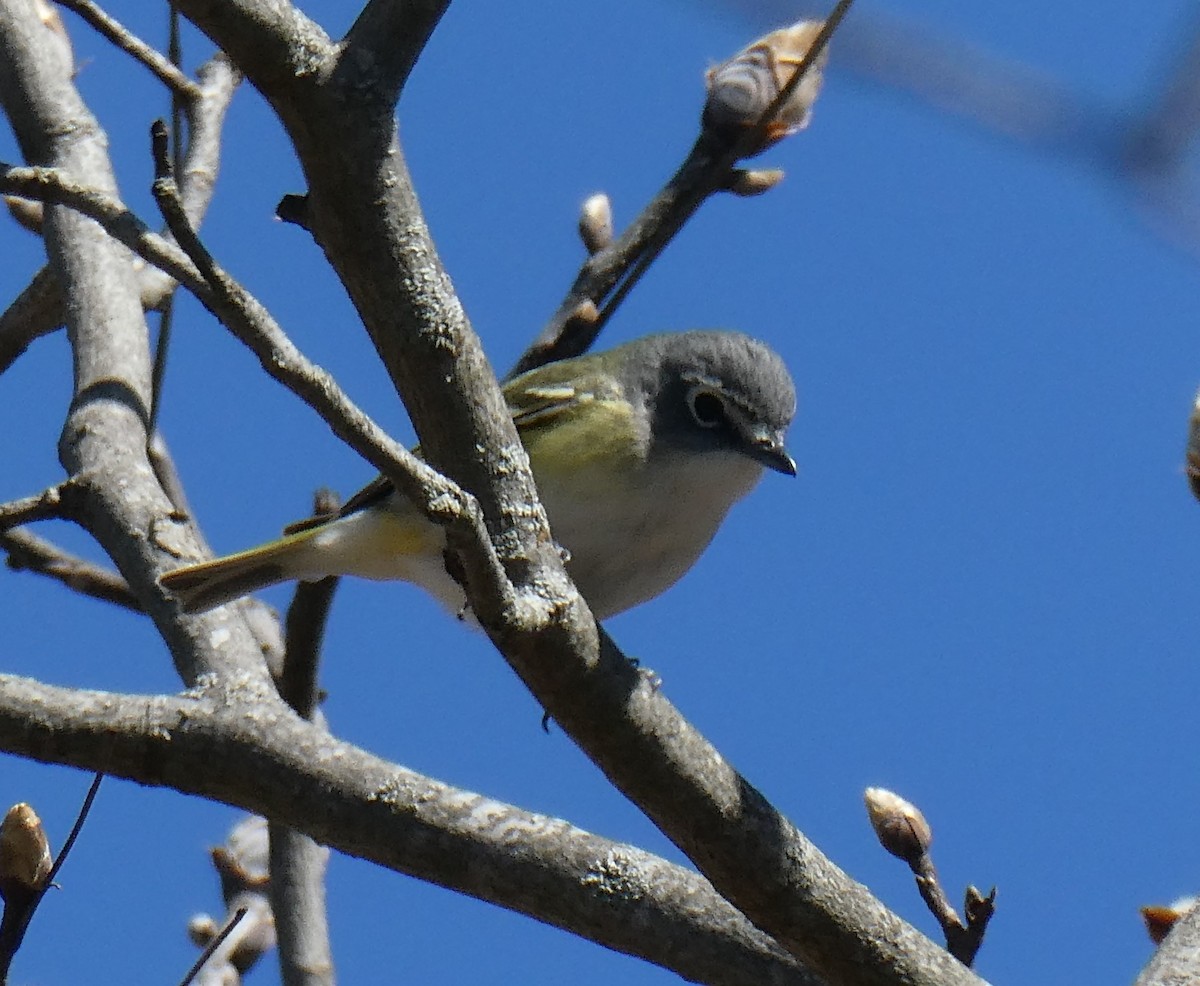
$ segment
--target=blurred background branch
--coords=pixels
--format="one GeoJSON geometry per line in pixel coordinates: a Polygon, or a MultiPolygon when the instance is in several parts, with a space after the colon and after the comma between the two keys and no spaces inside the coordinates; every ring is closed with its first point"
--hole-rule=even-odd
{"type": "MultiPolygon", "coordinates": [[[[1047,71],[959,37],[941,33],[916,18],[901,17],[864,6],[838,33],[833,71],[891,89],[961,123],[1044,154],[1062,158],[1117,184],[1152,232],[1189,251],[1200,252],[1200,197],[1196,192],[1196,173],[1188,158],[1200,129],[1200,13],[1190,7],[1179,15],[1179,30],[1162,43],[1154,84],[1125,101],[1115,102],[1087,91],[1047,71]]],[[[734,10],[756,26],[783,23],[798,16],[820,16],[822,5],[808,0],[797,4],[781,0],[707,0],[708,5],[734,10]]]]}

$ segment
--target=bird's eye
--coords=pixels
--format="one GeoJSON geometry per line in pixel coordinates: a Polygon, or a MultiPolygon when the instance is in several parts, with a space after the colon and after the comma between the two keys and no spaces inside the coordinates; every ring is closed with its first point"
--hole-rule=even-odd
{"type": "Polygon", "coordinates": [[[697,423],[703,427],[709,428],[718,427],[725,419],[725,407],[722,398],[711,391],[698,389],[689,394],[688,398],[690,411],[697,423]]]}

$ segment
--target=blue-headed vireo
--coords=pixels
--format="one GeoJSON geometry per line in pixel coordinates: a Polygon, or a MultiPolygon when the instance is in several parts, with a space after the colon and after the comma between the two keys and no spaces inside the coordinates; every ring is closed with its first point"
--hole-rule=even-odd
{"type": "MultiPolygon", "coordinates": [[[[783,445],[783,434],[795,412],[795,387],[780,357],[762,343],[736,332],[696,331],[649,336],[613,349],[545,365],[510,380],[502,389],[526,450],[554,538],[569,554],[567,569],[597,618],[606,618],[663,593],[689,569],[709,543],[732,505],[755,485],[764,467],[795,476],[795,464],[783,445]]],[[[336,517],[300,522],[280,539],[233,555],[167,572],[160,581],[188,611],[205,610],[281,581],[351,574],[377,580],[404,580],[421,586],[458,614],[466,611],[465,593],[445,568],[443,531],[381,478],[350,500],[336,517]]]]}

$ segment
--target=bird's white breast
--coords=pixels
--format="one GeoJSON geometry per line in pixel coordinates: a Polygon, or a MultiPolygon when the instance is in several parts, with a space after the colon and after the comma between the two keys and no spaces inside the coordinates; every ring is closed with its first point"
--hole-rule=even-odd
{"type": "Polygon", "coordinates": [[[668,455],[647,463],[633,475],[623,477],[620,487],[601,482],[589,470],[575,475],[565,485],[546,484],[540,491],[555,539],[571,553],[567,568],[597,618],[603,619],[657,596],[671,586],[690,568],[711,541],[731,506],[752,489],[762,474],[762,466],[735,452],[713,452],[703,455],[668,455]]]}

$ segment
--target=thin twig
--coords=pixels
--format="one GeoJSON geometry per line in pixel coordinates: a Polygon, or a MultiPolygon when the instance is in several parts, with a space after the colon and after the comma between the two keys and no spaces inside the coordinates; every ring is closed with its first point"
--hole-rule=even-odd
{"type": "Polygon", "coordinates": [[[125,580],[117,573],[93,564],[68,552],[22,528],[0,531],[0,548],[7,552],[7,566],[14,571],[30,571],[55,579],[72,590],[86,596],[117,605],[134,612],[143,612],[144,608],[125,580]]]}
{"type": "Polygon", "coordinates": [[[165,56],[135,35],[114,18],[90,0],[55,0],[62,6],[74,12],[114,45],[134,58],[174,92],[189,100],[198,100],[201,94],[199,87],[165,56]]]}
{"type": "Polygon", "coordinates": [[[186,215],[174,177],[174,170],[169,153],[170,136],[164,123],[158,119],[151,128],[152,154],[155,168],[154,195],[170,231],[183,250],[196,266],[206,283],[215,289],[219,289],[221,279],[216,265],[211,255],[203,245],[186,215]]]}
{"type": "Polygon", "coordinates": [[[839,0],[795,69],[754,126],[741,130],[731,142],[727,133],[718,133],[705,128],[674,175],[621,236],[610,245],[589,257],[551,320],[509,373],[510,377],[554,360],[577,356],[591,346],[616,309],[679,230],[711,195],[727,188],[735,164],[761,143],[775,117],[823,53],[854,0],[839,0]],[[600,306],[596,318],[579,319],[575,315],[589,301],[600,306]]]}
{"type": "Polygon", "coordinates": [[[104,774],[96,773],[83,802],[74,824],[56,857],[46,881],[46,886],[49,887],[64,864],[80,833],[92,807],[104,774]]]}
{"type": "Polygon", "coordinates": [[[155,344],[151,386],[152,397],[147,431],[152,434],[156,431],[161,402],[162,389],[165,377],[174,310],[174,285],[160,306],[158,332],[155,344]]]}
{"type": "Polygon", "coordinates": [[[930,851],[933,839],[933,830],[923,813],[911,802],[886,788],[872,787],[864,791],[864,799],[872,828],[884,849],[905,862],[913,873],[921,897],[943,930],[947,952],[969,969],[982,943],[990,920],[995,910],[996,888],[985,897],[973,885],[966,889],[964,907],[965,921],[959,917],[941,885],[930,851]]]}
{"type": "Polygon", "coordinates": [[[195,267],[181,250],[163,237],[153,232],[118,200],[97,189],[75,183],[53,168],[14,166],[0,161],[0,190],[71,208],[101,224],[110,235],[147,261],[193,289],[203,304],[205,299],[199,295],[209,293],[195,267]]]}
{"type": "Polygon", "coordinates": [[[149,433],[146,452],[149,463],[163,491],[169,498],[174,508],[179,514],[191,516],[191,511],[182,480],[171,456],[164,437],[160,430],[156,429],[149,433]]]}
{"type": "Polygon", "coordinates": [[[949,900],[942,886],[930,855],[926,851],[918,864],[912,867],[919,892],[930,911],[938,921],[945,937],[947,951],[966,966],[971,967],[984,939],[988,925],[995,909],[996,889],[992,889],[988,895],[983,895],[973,886],[968,887],[965,896],[965,922],[958,914],[949,900]]]}
{"type": "MultiPolygon", "coordinates": [[[[173,321],[175,291],[173,286],[164,299],[160,309],[159,328],[154,351],[148,432],[152,437],[156,431],[162,391],[165,375],[173,321]]],[[[184,100],[176,89],[171,90],[171,100],[172,132],[176,138],[172,143],[172,161],[175,174],[181,173],[183,157],[180,136],[182,132],[184,109],[184,100]]],[[[178,11],[172,6],[169,11],[169,34],[168,57],[172,65],[179,69],[181,58],[181,47],[178,11]]]]}
{"type": "MultiPolygon", "coordinates": [[[[189,514],[184,487],[166,450],[166,442],[158,428],[158,424],[174,317],[174,302],[177,282],[170,282],[161,305],[157,337],[155,341],[151,380],[151,397],[147,429],[147,456],[162,488],[167,494],[176,510],[183,514],[189,514]]],[[[172,89],[170,99],[172,119],[172,132],[177,136],[172,146],[175,173],[180,173],[183,160],[181,141],[185,101],[177,90],[172,89]]],[[[169,29],[168,57],[172,65],[180,68],[182,57],[178,10],[171,6],[168,13],[169,29]]]]}
{"type": "Polygon", "coordinates": [[[35,339],[53,332],[61,325],[62,297],[58,282],[46,265],[36,273],[26,287],[0,315],[0,375],[19,358],[35,339]]]}
{"type": "Polygon", "coordinates": [[[46,489],[42,493],[0,504],[0,531],[36,521],[61,517],[61,508],[63,488],[61,484],[46,489]]]}
{"type": "MultiPolygon", "coordinates": [[[[94,189],[74,184],[53,168],[11,166],[0,161],[0,190],[70,207],[100,224],[109,234],[139,256],[171,275],[258,357],[266,372],[312,407],[341,439],[389,478],[436,523],[458,526],[489,559],[497,572],[502,572],[475,499],[391,437],[349,399],[328,373],[304,357],[262,305],[228,274],[216,267],[193,230],[188,238],[211,272],[212,282],[207,281],[191,258],[178,245],[157,234],[116,199],[94,189]]],[[[162,207],[173,211],[173,220],[182,233],[189,228],[179,205],[178,191],[163,184],[160,189],[162,207]]]]}
{"type": "Polygon", "coordinates": [[[476,560],[499,585],[509,585],[475,497],[392,439],[349,399],[328,373],[305,358],[264,308],[242,286],[217,265],[184,215],[166,154],[165,126],[159,120],[152,128],[156,177],[153,187],[154,196],[171,231],[186,255],[181,266],[174,251],[147,234],[132,237],[134,251],[152,246],[157,255],[169,254],[179,271],[178,279],[241,341],[255,353],[266,372],[314,408],[335,434],[371,463],[432,520],[473,547],[476,560]]]}
{"type": "MultiPolygon", "coordinates": [[[[281,696],[301,717],[311,720],[317,706],[319,690],[318,672],[321,650],[332,600],[339,581],[335,576],[313,582],[302,581],[298,583],[285,619],[285,659],[278,683],[281,696]]],[[[314,496],[313,516],[336,516],[340,505],[337,495],[329,490],[321,490],[314,496]]]]}
{"type": "MultiPolygon", "coordinates": [[[[211,199],[218,167],[221,128],[225,114],[240,77],[221,54],[202,65],[196,75],[202,98],[186,103],[189,135],[185,163],[181,171],[181,198],[194,226],[199,224],[211,199]]],[[[63,322],[63,304],[58,282],[47,266],[34,275],[30,284],[0,316],[0,374],[15,361],[34,340],[57,330],[63,322]]],[[[152,266],[138,271],[143,309],[158,309],[174,290],[175,280],[151,262],[152,266]]]]}
{"type": "Polygon", "coordinates": [[[20,947],[34,915],[46,893],[64,864],[76,841],[90,812],[104,773],[96,773],[80,808],[74,824],[43,881],[33,891],[16,917],[10,917],[6,907],[4,918],[5,933],[4,940],[0,942],[0,984],[6,983],[11,961],[20,947]]]}
{"type": "Polygon", "coordinates": [[[229,936],[248,912],[248,908],[241,906],[232,916],[220,932],[209,941],[191,968],[180,982],[178,986],[188,986],[207,962],[221,945],[229,936]]]}
{"type": "MultiPolygon", "coordinates": [[[[268,820],[270,867],[270,902],[274,916],[281,976],[284,986],[325,986],[334,982],[325,890],[325,875],[330,851],[304,833],[276,820],[268,820]]],[[[317,714],[319,698],[318,668],[327,621],[339,578],[330,577],[313,582],[299,581],[285,619],[286,648],[284,662],[277,684],[281,697],[303,718],[312,721],[317,714]]],[[[313,516],[336,515],[340,505],[337,495],[329,490],[319,490],[314,497],[313,516]]]]}

